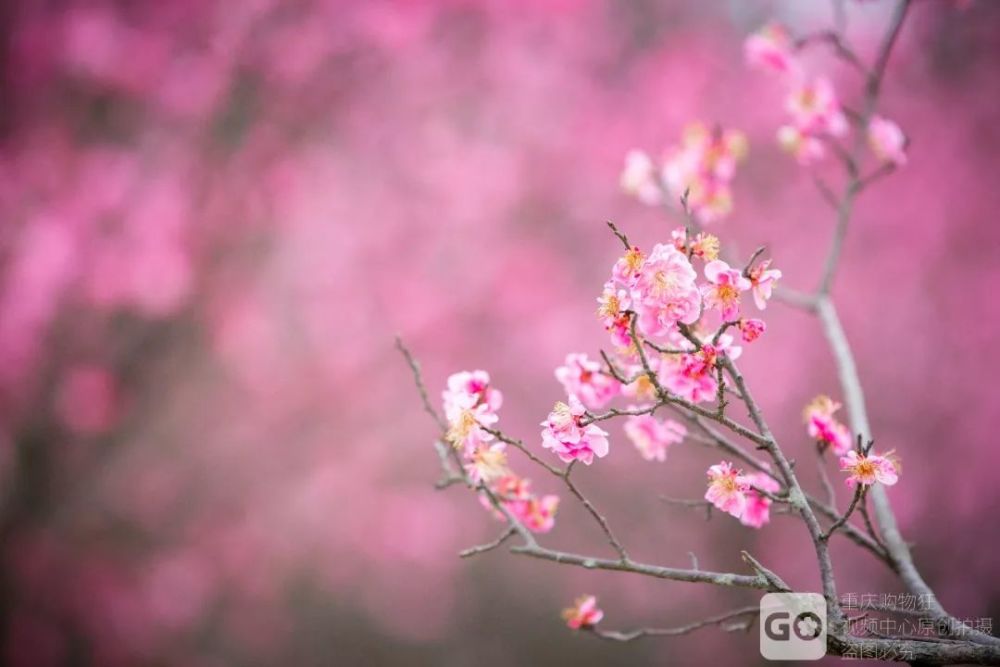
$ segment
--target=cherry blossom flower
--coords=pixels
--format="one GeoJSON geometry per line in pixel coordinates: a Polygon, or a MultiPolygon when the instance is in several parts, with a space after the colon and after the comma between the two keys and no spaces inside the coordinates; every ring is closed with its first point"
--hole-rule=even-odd
{"type": "Polygon", "coordinates": [[[701,340],[703,345],[712,347],[716,356],[725,355],[734,361],[740,358],[742,354],[742,346],[736,345],[734,336],[728,333],[724,333],[718,336],[718,340],[713,343],[709,343],[716,338],[715,334],[704,334],[696,330],[694,333],[699,340],[701,340]]]}
{"type": "Polygon", "coordinates": [[[835,419],[833,415],[841,408],[841,404],[824,395],[820,395],[813,399],[804,410],[803,415],[806,422],[808,434],[823,446],[830,446],[836,455],[843,455],[851,449],[852,444],[850,431],[847,427],[835,419]]]}
{"type": "Polygon", "coordinates": [[[786,28],[778,23],[772,22],[767,24],[751,35],[744,41],[744,54],[746,62],[750,67],[783,75],[791,74],[797,72],[799,67],[794,54],[794,43],[786,28]]]}
{"type": "Polygon", "coordinates": [[[602,371],[602,363],[588,359],[587,354],[571,353],[566,356],[564,365],[559,367],[555,371],[555,377],[563,386],[568,396],[574,396],[580,399],[584,406],[590,409],[601,409],[620,393],[621,385],[617,380],[602,371]]]}
{"type": "Polygon", "coordinates": [[[714,373],[718,352],[717,348],[710,344],[704,344],[702,348],[695,352],[680,355],[670,362],[664,362],[661,383],[671,393],[695,403],[714,399],[718,390],[718,382],[714,373]]]}
{"type": "Polygon", "coordinates": [[[684,195],[690,210],[703,222],[708,223],[726,216],[732,210],[732,194],[729,186],[734,176],[737,164],[745,158],[749,147],[746,138],[742,132],[717,128],[710,129],[702,123],[694,123],[685,128],[680,146],[669,151],[662,170],[663,181],[674,200],[679,201],[684,195]]]}
{"type": "Polygon", "coordinates": [[[792,125],[785,125],[778,128],[777,137],[779,146],[794,157],[803,166],[808,166],[823,160],[826,156],[826,148],[822,140],[792,125]]]}
{"type": "Polygon", "coordinates": [[[595,596],[591,595],[583,595],[575,600],[573,606],[562,610],[562,617],[566,622],[568,627],[575,630],[587,627],[592,627],[602,620],[604,613],[601,609],[597,608],[597,601],[595,596]]]}
{"type": "Polygon", "coordinates": [[[704,274],[711,284],[702,286],[702,293],[704,301],[706,307],[720,310],[723,321],[734,321],[738,318],[740,294],[752,288],[751,282],[739,271],[730,267],[725,261],[716,259],[709,262],[705,265],[704,274]]]}
{"type": "Polygon", "coordinates": [[[506,445],[502,443],[493,443],[488,445],[482,444],[475,447],[470,456],[471,461],[464,466],[473,483],[489,483],[506,475],[510,472],[507,466],[506,445]]]}
{"type": "MultiPolygon", "coordinates": [[[[492,488],[493,494],[504,507],[527,528],[533,532],[540,533],[547,533],[554,527],[555,517],[559,504],[559,497],[551,494],[539,497],[531,493],[529,480],[508,472],[508,474],[494,481],[492,488]]],[[[508,518],[496,508],[484,492],[480,497],[481,504],[499,520],[503,521],[508,518]]]]}
{"type": "Polygon", "coordinates": [[[639,277],[642,268],[645,262],[645,256],[638,247],[633,246],[627,250],[623,256],[617,260],[612,269],[612,278],[620,283],[625,287],[630,289],[634,287],[639,277]]]}
{"type": "Polygon", "coordinates": [[[505,502],[509,501],[526,500],[531,497],[530,488],[530,480],[511,473],[495,481],[492,489],[494,493],[500,500],[505,502]]]}
{"type": "MultiPolygon", "coordinates": [[[[636,364],[625,369],[627,377],[635,377],[633,381],[623,386],[622,390],[622,394],[639,402],[650,402],[656,400],[656,390],[654,385],[650,378],[644,371],[643,366],[636,364]]],[[[656,373],[661,365],[661,357],[658,355],[650,355],[647,360],[652,371],[656,373]]]]}
{"type": "Polygon", "coordinates": [[[840,466],[842,471],[850,474],[844,482],[850,487],[859,484],[866,486],[870,486],[878,482],[890,487],[898,481],[897,465],[889,457],[872,454],[866,455],[852,449],[840,458],[840,466]]]}
{"type": "Polygon", "coordinates": [[[599,305],[597,314],[606,330],[610,333],[612,343],[618,347],[627,347],[632,344],[630,333],[630,316],[627,311],[631,306],[631,301],[628,291],[617,287],[615,282],[612,280],[605,283],[602,294],[597,300],[599,305]]]}
{"type": "Polygon", "coordinates": [[[715,507],[737,518],[741,518],[745,511],[748,503],[747,495],[750,490],[750,482],[741,472],[735,469],[731,463],[724,461],[710,467],[707,472],[708,478],[708,489],[705,495],[705,499],[712,503],[715,507]]]}
{"type": "Polygon", "coordinates": [[[602,458],[609,453],[608,434],[595,424],[580,425],[586,409],[576,396],[569,396],[569,403],[558,402],[546,420],[540,424],[544,427],[542,433],[543,447],[551,450],[558,455],[561,460],[567,463],[578,459],[586,465],[591,465],[595,456],[602,458]]]}
{"type": "Polygon", "coordinates": [[[445,439],[456,449],[461,450],[468,456],[478,447],[493,440],[494,436],[483,428],[494,425],[498,420],[498,416],[488,411],[485,405],[479,405],[472,408],[463,409],[453,414],[449,421],[449,426],[445,439]]]}
{"type": "Polygon", "coordinates": [[[489,374],[485,371],[477,370],[472,372],[466,371],[453,374],[448,378],[447,388],[442,394],[445,416],[449,425],[445,439],[457,449],[461,449],[469,458],[478,447],[494,440],[494,436],[483,429],[496,423],[499,418],[496,412],[502,404],[502,393],[491,387],[489,374]]]}
{"type": "Polygon", "coordinates": [[[739,520],[744,525],[758,529],[769,522],[769,509],[772,503],[771,499],[759,493],[754,489],[760,489],[774,494],[780,490],[780,484],[769,475],[762,472],[755,472],[744,477],[751,487],[747,494],[747,501],[745,509],[739,520]]]}
{"type": "Polygon", "coordinates": [[[901,166],[906,164],[907,158],[905,151],[907,140],[905,135],[896,123],[880,116],[873,116],[868,123],[867,139],[870,147],[877,158],[883,162],[901,166]]]}
{"type": "Polygon", "coordinates": [[[697,275],[688,258],[672,245],[657,244],[641,267],[633,294],[633,305],[639,316],[638,325],[644,334],[650,336],[663,335],[676,327],[677,322],[688,324],[695,322],[700,316],[701,297],[696,282],[697,275]]]}
{"type": "Polygon", "coordinates": [[[687,245],[687,238],[688,236],[686,226],[675,227],[671,232],[671,240],[677,250],[683,253],[687,253],[688,250],[687,245]]]}
{"type": "Polygon", "coordinates": [[[558,496],[550,494],[539,498],[533,496],[522,502],[515,504],[514,513],[521,522],[531,531],[537,533],[549,533],[553,527],[560,500],[558,496]]]}
{"type": "Polygon", "coordinates": [[[810,401],[803,412],[809,435],[824,447],[829,446],[838,457],[851,449],[851,431],[846,426],[835,419],[833,414],[841,408],[841,404],[827,396],[820,395],[810,401]]]}
{"type": "Polygon", "coordinates": [[[627,153],[625,159],[625,165],[620,178],[620,185],[623,191],[630,195],[634,196],[641,202],[648,205],[657,205],[662,203],[662,190],[657,180],[657,171],[651,158],[643,151],[634,149],[627,153]]]}
{"type": "Polygon", "coordinates": [[[496,412],[502,406],[502,392],[490,386],[490,377],[488,372],[481,370],[474,371],[464,371],[451,375],[447,381],[447,388],[443,394],[446,410],[453,406],[459,409],[481,405],[485,405],[490,412],[496,412]]]}
{"type": "Polygon", "coordinates": [[[693,256],[698,257],[706,261],[711,261],[717,259],[720,249],[720,244],[719,240],[716,236],[702,232],[696,235],[690,246],[690,251],[693,256]]]}
{"type": "Polygon", "coordinates": [[[773,288],[778,280],[782,277],[782,271],[775,269],[769,269],[772,260],[768,259],[761,262],[756,265],[749,270],[748,275],[752,288],[754,301],[759,310],[765,310],[767,303],[771,296],[773,288]]]}
{"type": "Polygon", "coordinates": [[[839,104],[833,84],[826,77],[818,77],[810,82],[805,83],[793,89],[786,100],[786,109],[792,117],[795,127],[808,134],[828,134],[835,137],[846,135],[848,128],[847,120],[839,104]]]}
{"type": "Polygon", "coordinates": [[[766,325],[761,319],[753,319],[741,318],[738,322],[737,326],[741,333],[742,341],[749,343],[754,342],[766,331],[766,325]]]}
{"type": "Polygon", "coordinates": [[[632,416],[628,418],[623,427],[627,436],[637,448],[644,459],[648,461],[665,461],[667,452],[670,445],[682,442],[687,433],[686,427],[670,418],[661,422],[650,414],[632,416]]]}

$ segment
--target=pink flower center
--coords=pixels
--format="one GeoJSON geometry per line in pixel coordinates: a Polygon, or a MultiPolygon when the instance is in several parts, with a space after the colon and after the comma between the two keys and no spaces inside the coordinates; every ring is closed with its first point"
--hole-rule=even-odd
{"type": "Polygon", "coordinates": [[[464,410],[450,428],[447,435],[447,439],[456,447],[468,436],[477,425],[477,422],[472,412],[468,410],[464,410]]]}
{"type": "Polygon", "coordinates": [[[861,459],[854,465],[854,474],[858,477],[864,479],[870,479],[875,477],[877,467],[874,462],[868,459],[861,459]]]}
{"type": "Polygon", "coordinates": [[[727,284],[723,284],[716,287],[716,295],[719,301],[725,305],[731,305],[737,302],[739,298],[739,292],[733,285],[727,284]]]}

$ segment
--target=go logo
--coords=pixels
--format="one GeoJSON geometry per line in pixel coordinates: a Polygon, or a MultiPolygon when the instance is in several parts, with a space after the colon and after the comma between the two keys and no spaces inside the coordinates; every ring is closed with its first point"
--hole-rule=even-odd
{"type": "Polygon", "coordinates": [[[760,652],[765,659],[778,661],[797,660],[817,660],[825,656],[827,631],[826,624],[827,607],[825,599],[822,595],[811,593],[773,593],[764,595],[760,602],[760,652]]]}

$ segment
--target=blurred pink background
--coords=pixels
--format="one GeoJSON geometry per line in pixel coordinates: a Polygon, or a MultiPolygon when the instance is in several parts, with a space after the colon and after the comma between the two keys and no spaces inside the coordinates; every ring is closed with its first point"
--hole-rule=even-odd
{"type": "MultiPolygon", "coordinates": [[[[461,562],[458,550],[495,536],[498,524],[462,489],[436,492],[435,433],[392,341],[398,331],[422,362],[435,399],[451,371],[487,368],[506,396],[500,424],[539,449],[538,424],[563,392],[551,373],[569,351],[596,353],[607,337],[592,312],[618,248],[603,223],[611,218],[643,245],[667,238],[674,222],[618,192],[623,154],[635,146],[659,153],[695,119],[745,130],[751,154],[736,178],[735,213],[711,229],[740,254],[767,242],[788,286],[808,290],[817,280],[834,221],[805,173],[772,139],[783,115],[781,87],[742,65],[743,38],[772,17],[800,33],[830,25],[828,3],[557,0],[85,2],[5,3],[0,20],[0,493],[0,614],[4,665],[61,665],[698,664],[706,660],[757,663],[756,637],[708,631],[677,639],[611,646],[566,630],[557,612],[582,591],[599,595],[609,628],[677,624],[756,600],[754,594],[573,569],[496,552],[461,562]]],[[[1000,144],[1000,5],[982,1],[916,3],[889,68],[881,109],[911,135],[910,164],[861,197],[835,290],[867,391],[876,440],[903,460],[903,478],[889,493],[919,565],[948,608],[961,617],[1000,617],[995,427],[1000,319],[996,170],[1000,144]]],[[[646,463],[613,424],[611,456],[579,474],[578,483],[607,513],[637,559],[684,566],[692,549],[706,568],[740,570],[739,549],[749,549],[795,586],[817,589],[816,569],[802,525],[781,516],[759,532],[661,504],[658,495],[699,497],[713,452],[679,444],[664,464],[646,463]]],[[[774,303],[767,333],[740,362],[781,441],[816,485],[800,408],[818,392],[840,397],[829,352],[813,319],[774,303]]],[[[841,592],[901,592],[888,571],[844,540],[833,547],[841,592]]],[[[603,555],[608,549],[579,508],[566,500],[547,544],[603,555]]],[[[849,37],[869,59],[888,12],[886,2],[848,3],[849,37]]],[[[820,48],[810,53],[809,67],[829,73],[849,102],[861,87],[855,75],[820,48]]],[[[537,472],[530,475],[541,492],[559,491],[537,472]]]]}

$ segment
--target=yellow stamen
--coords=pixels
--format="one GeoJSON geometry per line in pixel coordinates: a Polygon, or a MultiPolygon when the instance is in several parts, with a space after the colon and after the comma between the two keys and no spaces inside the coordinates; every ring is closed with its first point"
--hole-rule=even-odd
{"type": "Polygon", "coordinates": [[[451,425],[446,435],[446,439],[457,449],[473,430],[479,425],[472,412],[465,409],[451,425]]]}

